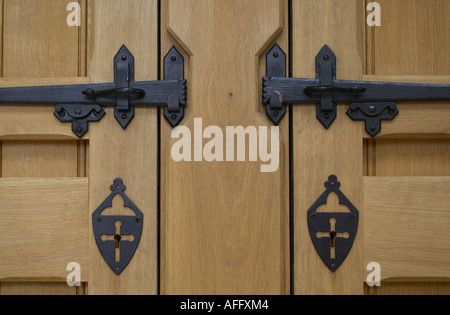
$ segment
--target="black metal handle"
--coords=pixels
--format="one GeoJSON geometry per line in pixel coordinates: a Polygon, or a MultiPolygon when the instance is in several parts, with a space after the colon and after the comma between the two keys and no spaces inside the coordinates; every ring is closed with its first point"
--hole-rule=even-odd
{"type": "Polygon", "coordinates": [[[125,95],[134,96],[141,98],[145,97],[145,91],[141,89],[129,88],[118,88],[107,90],[95,91],[94,89],[88,88],[82,92],[82,94],[88,97],[92,97],[93,98],[101,96],[121,96],[125,95]]]}
{"type": "Polygon", "coordinates": [[[317,93],[333,92],[334,93],[349,93],[347,94],[356,93],[362,93],[366,91],[366,88],[362,87],[354,86],[350,88],[347,88],[335,86],[308,86],[303,90],[305,94],[309,95],[317,93]]]}

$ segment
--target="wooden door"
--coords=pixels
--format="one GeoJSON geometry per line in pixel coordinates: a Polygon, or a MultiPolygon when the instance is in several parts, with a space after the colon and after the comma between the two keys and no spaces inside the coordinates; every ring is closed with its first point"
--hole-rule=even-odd
{"type": "MultiPolygon", "coordinates": [[[[250,151],[238,162],[175,162],[171,155],[173,145],[172,130],[162,116],[158,121],[157,110],[137,108],[136,117],[125,132],[115,122],[112,108],[107,108],[107,116],[99,123],[91,124],[89,133],[81,140],[76,139],[68,125],[62,125],[53,116],[53,106],[34,106],[2,106],[2,178],[6,203],[2,204],[2,230],[7,237],[2,238],[2,260],[1,293],[31,293],[116,294],[133,293],[194,294],[241,294],[246,293],[285,294],[289,292],[289,237],[288,118],[279,130],[281,148],[274,170],[263,173],[261,165],[268,161],[250,161],[250,151]],[[91,214],[110,193],[109,188],[114,178],[123,178],[127,187],[127,193],[144,213],[144,232],[137,253],[124,273],[116,277],[100,256],[93,237],[91,214]],[[81,264],[82,287],[70,288],[66,285],[67,266],[71,261],[81,264]],[[161,126],[160,150],[158,146],[159,121],[161,126]],[[159,209],[162,223],[157,225],[159,209]],[[158,173],[158,153],[161,167],[158,173]],[[16,262],[27,262],[21,267],[16,262]]],[[[113,57],[123,43],[135,56],[136,80],[157,80],[158,56],[162,59],[173,44],[185,55],[190,101],[182,127],[190,127],[194,134],[196,117],[203,119],[205,127],[213,125],[225,131],[227,126],[241,127],[252,136],[271,139],[270,123],[265,116],[260,93],[265,53],[276,40],[288,51],[288,1],[160,1],[110,1],[80,1],[82,15],[80,28],[66,26],[66,1],[5,1],[4,2],[3,86],[44,85],[111,82],[113,78],[113,57]],[[252,31],[256,25],[259,29],[257,37],[252,31]],[[161,35],[161,52],[157,51],[161,35]]],[[[250,140],[236,136],[232,151],[236,151],[241,140],[245,146],[250,140]]],[[[110,212],[120,215],[120,203],[110,212]]],[[[232,160],[241,159],[237,152],[232,160]]]]}
{"type": "MultiPolygon", "coordinates": [[[[135,118],[125,131],[116,123],[113,107],[105,107],[107,114],[100,122],[91,124],[88,134],[78,140],[68,124],[61,124],[53,115],[54,105],[0,105],[1,178],[0,207],[0,294],[11,294],[260,294],[264,295],[450,293],[449,248],[445,235],[449,221],[450,106],[446,103],[400,104],[400,114],[394,121],[383,123],[383,131],[374,139],[366,134],[362,122],[354,122],[345,114],[349,104],[339,104],[337,119],[327,131],[317,120],[315,104],[292,106],[276,129],[266,115],[261,93],[267,53],[276,42],[286,53],[288,76],[315,78],[315,56],[326,43],[338,57],[337,79],[450,84],[448,0],[380,0],[382,26],[367,26],[367,0],[78,0],[81,11],[80,27],[67,25],[67,0],[0,0],[2,11],[1,87],[113,82],[113,57],[124,43],[135,57],[135,80],[155,80],[164,78],[163,59],[173,45],[184,55],[185,76],[188,81],[188,104],[182,124],[173,130],[166,122],[161,110],[137,107],[135,118]],[[324,190],[323,184],[332,173],[338,176],[343,192],[360,211],[360,224],[354,247],[341,267],[334,274],[322,263],[311,242],[305,213],[324,190]],[[108,196],[114,178],[123,178],[127,194],[144,214],[144,229],[137,252],[125,271],[118,276],[106,265],[96,245],[90,216],[108,196]],[[382,287],[368,287],[365,283],[371,261],[381,265],[382,287]],[[68,264],[74,262],[81,266],[81,286],[69,287],[66,282],[68,264]],[[273,169],[261,168],[268,164],[263,151],[278,161],[273,169]]],[[[121,200],[116,200],[109,214],[125,214],[121,200]]],[[[335,211],[337,200],[330,198],[328,211],[335,211]]]]}
{"type": "Polygon", "coordinates": [[[191,161],[176,162],[171,158],[173,146],[177,143],[179,136],[172,140],[172,130],[166,125],[162,125],[161,146],[161,294],[289,294],[289,288],[289,133],[287,116],[279,130],[279,166],[271,172],[262,172],[259,156],[254,160],[250,157],[250,138],[270,139],[270,123],[261,104],[262,76],[265,71],[265,55],[276,40],[288,52],[288,2],[279,0],[231,0],[171,0],[162,2],[162,48],[164,52],[174,44],[184,53],[187,62],[186,73],[189,83],[189,105],[183,125],[192,134],[192,154],[191,161]],[[195,147],[207,147],[211,140],[224,147],[222,156],[217,156],[209,163],[200,148],[200,155],[195,155],[195,147]],[[241,127],[249,133],[239,140],[237,135],[227,136],[227,127],[237,128],[241,127]],[[243,140],[247,149],[243,156],[238,157],[238,142],[243,140]]]}
{"type": "MultiPolygon", "coordinates": [[[[106,108],[107,114],[101,122],[90,125],[90,132],[80,140],[72,133],[70,124],[62,124],[53,116],[54,106],[1,105],[0,110],[1,169],[0,240],[0,293],[6,294],[157,294],[157,243],[158,113],[157,109],[137,108],[135,118],[125,132],[115,121],[113,107],[106,108]],[[126,271],[119,278],[110,270],[99,253],[94,238],[90,219],[93,212],[111,192],[110,188],[115,178],[123,179],[128,195],[144,214],[144,229],[138,250],[126,271]],[[65,280],[74,269],[66,269],[72,261],[81,267],[81,286],[69,287],[65,280]]],[[[124,43],[135,57],[135,80],[158,80],[158,2],[121,0],[79,1],[81,15],[79,27],[67,25],[67,17],[73,10],[66,10],[70,1],[58,0],[1,0],[2,14],[2,87],[103,83],[114,81],[114,57],[124,43]]],[[[110,215],[123,215],[123,202],[116,198],[110,215]]]]}
{"type": "MultiPolygon", "coordinates": [[[[394,121],[383,123],[383,131],[374,139],[365,132],[363,123],[353,121],[346,115],[349,105],[339,105],[338,117],[328,131],[317,121],[315,105],[293,107],[294,226],[293,281],[295,294],[427,294],[450,294],[448,255],[449,246],[440,232],[446,231],[450,219],[449,162],[450,107],[448,103],[399,104],[400,113],[394,121]],[[343,265],[334,273],[330,272],[317,255],[308,232],[306,217],[307,210],[324,191],[323,184],[331,174],[337,175],[343,191],[360,212],[360,225],[355,244],[343,265]],[[381,266],[382,287],[369,287],[364,283],[372,270],[365,270],[372,261],[381,266]]],[[[424,0],[406,1],[395,0],[377,1],[381,9],[381,26],[369,26],[365,19],[373,10],[365,10],[370,1],[294,0],[292,8],[292,60],[293,76],[315,78],[315,56],[326,43],[337,55],[337,79],[354,80],[450,84],[450,61],[447,54],[450,27],[448,17],[450,2],[446,0],[428,1],[424,0]]],[[[330,197],[325,213],[340,211],[337,200],[330,197]]]]}

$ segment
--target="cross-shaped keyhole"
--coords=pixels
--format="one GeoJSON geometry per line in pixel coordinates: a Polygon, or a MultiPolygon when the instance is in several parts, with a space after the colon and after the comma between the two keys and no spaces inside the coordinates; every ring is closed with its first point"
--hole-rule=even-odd
{"type": "Polygon", "coordinates": [[[328,232],[317,232],[316,237],[319,238],[330,238],[330,258],[335,260],[336,256],[336,239],[338,238],[342,238],[347,239],[351,236],[348,232],[342,233],[337,233],[336,230],[336,224],[337,220],[335,218],[331,218],[329,222],[330,222],[330,231],[328,232]]]}
{"type": "Polygon", "coordinates": [[[101,237],[102,241],[114,241],[115,243],[115,262],[120,262],[120,248],[121,242],[133,242],[134,240],[134,236],[132,235],[122,235],[120,230],[122,223],[123,222],[117,221],[115,223],[116,231],[115,235],[102,235],[101,237]]]}

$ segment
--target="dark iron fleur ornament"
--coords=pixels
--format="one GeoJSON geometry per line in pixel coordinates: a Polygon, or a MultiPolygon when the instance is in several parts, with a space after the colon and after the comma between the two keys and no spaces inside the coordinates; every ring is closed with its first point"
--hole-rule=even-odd
{"type": "Polygon", "coordinates": [[[359,221],[359,212],[355,207],[341,191],[340,188],[341,184],[335,175],[331,175],[325,184],[326,190],[312,206],[308,211],[308,216],[307,220],[311,239],[319,255],[330,271],[335,272],[342,264],[351,250],[357,233],[359,221]],[[346,206],[350,212],[342,213],[327,213],[317,212],[319,207],[326,204],[329,196],[333,192],[337,194],[339,200],[339,204],[346,206]]]}
{"type": "Polygon", "coordinates": [[[138,208],[127,196],[124,192],[127,188],[123,183],[122,179],[118,178],[114,182],[110,188],[112,192],[110,196],[99,206],[92,216],[92,221],[95,238],[97,246],[104,260],[116,275],[120,275],[128,265],[132,259],[140,242],[143,226],[143,214],[138,208]],[[133,210],[136,216],[106,216],[101,213],[106,209],[112,207],[113,198],[120,194],[124,201],[124,207],[133,210]]]}

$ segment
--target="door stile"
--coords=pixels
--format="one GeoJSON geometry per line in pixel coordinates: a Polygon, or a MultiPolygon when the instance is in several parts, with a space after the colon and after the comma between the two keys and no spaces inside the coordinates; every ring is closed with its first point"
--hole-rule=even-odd
{"type": "MultiPolygon", "coordinates": [[[[89,284],[88,293],[92,295],[103,294],[157,294],[157,183],[158,129],[157,108],[136,108],[136,116],[125,131],[119,127],[114,116],[114,108],[106,108],[107,114],[103,120],[90,126],[89,161],[89,214],[93,213],[111,193],[110,186],[116,178],[122,179],[126,189],[126,194],[143,213],[143,227],[139,245],[131,261],[124,271],[118,276],[110,269],[100,254],[95,242],[91,217],[90,224],[89,274],[89,284]]],[[[135,58],[135,77],[137,81],[156,80],[157,76],[158,50],[158,27],[157,23],[158,9],[157,1],[133,1],[132,7],[127,0],[118,1],[98,0],[92,3],[92,23],[90,31],[90,52],[89,75],[91,83],[106,82],[113,80],[113,59],[121,45],[126,45],[135,58]]],[[[113,215],[129,215],[122,206],[113,215]]],[[[119,197],[118,205],[122,205],[119,197]]]]}
{"type": "MultiPolygon", "coordinates": [[[[276,173],[261,175],[258,163],[240,162],[194,162],[174,162],[170,153],[176,140],[171,139],[172,130],[162,124],[161,139],[161,294],[290,294],[289,219],[289,132],[287,119],[280,127],[280,166],[276,173]]],[[[162,57],[173,44],[185,57],[185,75],[188,81],[188,104],[185,119],[180,127],[189,128],[193,133],[196,119],[202,118],[204,128],[215,125],[224,131],[227,126],[266,126],[270,129],[273,124],[265,117],[265,109],[261,102],[261,79],[265,71],[265,55],[273,44],[277,43],[288,52],[288,1],[282,0],[248,1],[171,1],[161,1],[161,44],[162,57]]]]}
{"type": "MultiPolygon", "coordinates": [[[[361,126],[345,118],[345,107],[338,105],[338,118],[327,131],[316,119],[316,105],[294,106],[293,113],[294,205],[294,277],[295,284],[294,293],[299,295],[312,294],[363,294],[362,241],[363,231],[362,187],[363,165],[363,135],[361,126]],[[331,272],[319,257],[311,241],[307,224],[307,211],[324,191],[324,184],[331,175],[336,175],[341,185],[341,190],[361,213],[359,228],[353,248],[341,267],[335,272],[331,272]]],[[[339,58],[338,79],[362,79],[364,67],[364,47],[360,39],[363,34],[355,29],[364,29],[363,23],[364,9],[361,1],[293,1],[293,30],[292,57],[293,77],[315,78],[315,66],[314,61],[317,54],[326,43],[339,58]],[[328,21],[320,24],[316,21],[328,21]]],[[[340,212],[336,198],[329,197],[325,212],[340,212]]]]}

